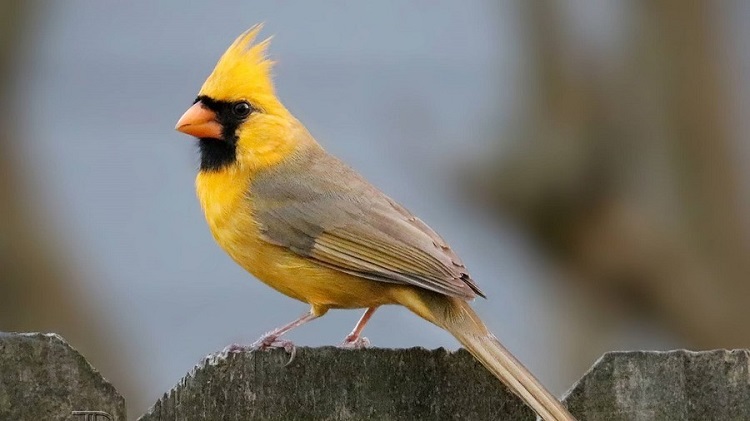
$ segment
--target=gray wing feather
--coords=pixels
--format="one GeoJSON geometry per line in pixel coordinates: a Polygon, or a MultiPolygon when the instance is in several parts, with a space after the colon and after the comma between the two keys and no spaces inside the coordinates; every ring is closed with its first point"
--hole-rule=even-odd
{"type": "Polygon", "coordinates": [[[484,296],[467,272],[462,262],[436,233],[420,220],[368,183],[347,166],[320,149],[314,149],[302,154],[295,154],[273,169],[255,176],[249,192],[253,205],[255,218],[259,222],[263,238],[270,243],[281,246],[324,265],[349,274],[376,281],[412,285],[450,296],[472,298],[477,295],[484,296]]]}

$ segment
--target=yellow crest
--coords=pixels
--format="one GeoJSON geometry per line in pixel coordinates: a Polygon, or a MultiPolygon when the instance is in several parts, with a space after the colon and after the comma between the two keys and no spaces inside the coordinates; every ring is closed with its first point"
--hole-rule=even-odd
{"type": "Polygon", "coordinates": [[[204,83],[199,94],[208,96],[214,99],[228,101],[247,100],[253,105],[262,109],[280,105],[275,96],[271,72],[274,63],[266,57],[266,51],[270,43],[271,37],[256,44],[252,44],[262,28],[262,24],[258,24],[246,31],[237,38],[221,57],[212,73],[204,83]]]}

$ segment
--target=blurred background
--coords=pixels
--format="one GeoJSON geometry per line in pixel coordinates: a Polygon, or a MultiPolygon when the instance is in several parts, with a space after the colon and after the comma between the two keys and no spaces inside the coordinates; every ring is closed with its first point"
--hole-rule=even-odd
{"type": "MultiPolygon", "coordinates": [[[[714,348],[750,347],[750,223],[750,25],[750,2],[610,1],[523,1],[232,2],[29,2],[0,2],[0,268],[0,330],[59,332],[126,396],[130,418],[137,417],[203,357],[233,342],[246,343],[306,311],[306,306],[276,293],[241,270],[213,243],[195,196],[196,144],[172,129],[227,45],[252,24],[265,21],[264,35],[275,35],[271,51],[279,96],[329,151],[340,157],[443,234],[463,258],[489,298],[475,305],[497,336],[555,392],[562,395],[604,351],[625,349],[714,348]]],[[[365,331],[375,347],[458,347],[451,337],[400,308],[382,308],[365,331]]],[[[335,311],[289,335],[299,345],[337,344],[348,333],[361,312],[335,311]]]]}

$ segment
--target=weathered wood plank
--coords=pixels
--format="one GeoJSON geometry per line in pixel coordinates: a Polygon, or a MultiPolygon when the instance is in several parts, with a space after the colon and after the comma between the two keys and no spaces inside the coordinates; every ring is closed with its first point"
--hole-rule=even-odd
{"type": "MultiPolygon", "coordinates": [[[[38,333],[24,334],[4,333],[0,332],[0,420],[23,420],[68,421],[83,420],[85,416],[72,415],[73,411],[98,411],[108,414],[113,421],[126,421],[125,400],[81,355],[56,334],[42,334],[38,333]]],[[[107,417],[99,414],[96,421],[105,421],[107,417]]]]}
{"type": "Polygon", "coordinates": [[[567,405],[580,421],[637,421],[656,420],[663,421],[750,420],[750,382],[748,350],[721,350],[698,352],[681,350],[666,352],[613,352],[605,354],[574,387],[566,398],[567,405]]]}
{"type": "Polygon", "coordinates": [[[389,349],[343,350],[331,347],[318,348],[298,348],[294,359],[288,366],[289,355],[281,350],[266,352],[245,352],[223,356],[217,355],[206,358],[161,399],[140,421],[182,420],[186,421],[213,420],[364,420],[535,420],[534,414],[472,358],[466,351],[448,352],[442,349],[431,351],[419,348],[393,350],[389,349]]]}

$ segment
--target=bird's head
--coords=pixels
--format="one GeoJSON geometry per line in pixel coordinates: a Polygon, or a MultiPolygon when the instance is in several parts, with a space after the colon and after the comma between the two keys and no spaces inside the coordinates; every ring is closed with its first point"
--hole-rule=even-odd
{"type": "Polygon", "coordinates": [[[201,155],[201,171],[218,171],[233,166],[257,166],[277,160],[278,156],[283,156],[292,145],[288,135],[295,121],[275,95],[271,74],[273,63],[265,54],[271,38],[258,43],[253,43],[263,26],[256,25],[238,37],[222,56],[211,74],[204,83],[193,105],[185,112],[176,125],[176,130],[198,138],[201,155]]]}

